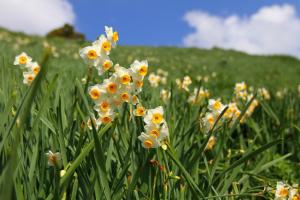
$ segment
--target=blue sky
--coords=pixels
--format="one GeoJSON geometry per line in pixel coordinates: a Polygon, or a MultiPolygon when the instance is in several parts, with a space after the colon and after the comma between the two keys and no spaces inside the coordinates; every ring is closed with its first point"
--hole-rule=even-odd
{"type": "Polygon", "coordinates": [[[97,1],[95,0],[70,0],[76,15],[75,24],[78,30],[84,33],[90,41],[94,39],[102,33],[104,25],[110,25],[116,28],[120,35],[120,44],[131,45],[171,45],[182,46],[184,36],[193,31],[183,19],[184,15],[191,10],[201,10],[217,16],[225,17],[234,14],[236,14],[242,17],[250,15],[256,12],[260,7],[276,4],[278,5],[288,3],[295,6],[298,12],[300,5],[300,1],[296,0],[234,0],[158,0],[104,0],[97,1]]]}

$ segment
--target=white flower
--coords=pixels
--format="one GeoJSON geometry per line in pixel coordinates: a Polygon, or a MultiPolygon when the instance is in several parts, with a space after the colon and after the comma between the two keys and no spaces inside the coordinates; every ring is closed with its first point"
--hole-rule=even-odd
{"type": "Polygon", "coordinates": [[[136,60],[131,64],[130,69],[133,77],[140,76],[144,77],[145,76],[147,75],[148,71],[148,64],[147,60],[140,61],[136,60]]]}
{"type": "Polygon", "coordinates": [[[273,200],[286,200],[288,198],[289,192],[289,188],[285,183],[281,182],[277,182],[276,190],[275,195],[275,199],[273,200]]]}
{"type": "Polygon", "coordinates": [[[208,109],[212,111],[220,114],[223,110],[225,107],[221,102],[220,100],[210,99],[209,98],[209,102],[208,109]]]}
{"type": "Polygon", "coordinates": [[[98,130],[100,124],[98,120],[97,120],[93,114],[92,115],[88,120],[87,123],[89,129],[92,130],[93,128],[93,126],[94,125],[96,130],[98,130]],[[93,125],[91,124],[93,123],[93,125]]]}
{"type": "Polygon", "coordinates": [[[106,124],[112,122],[114,120],[115,114],[113,110],[111,109],[110,109],[106,112],[100,112],[99,113],[98,112],[99,116],[98,120],[97,120],[99,124],[106,124]]]}
{"type": "Polygon", "coordinates": [[[157,75],[153,74],[155,73],[150,73],[149,77],[148,78],[149,82],[152,87],[158,87],[161,77],[157,75]]]}
{"type": "Polygon", "coordinates": [[[92,100],[97,101],[101,100],[102,96],[106,93],[105,88],[104,89],[103,85],[97,84],[98,85],[91,86],[88,88],[88,92],[92,100]]]}
{"type": "Polygon", "coordinates": [[[160,91],[160,97],[162,100],[162,101],[166,102],[170,99],[171,93],[170,91],[163,89],[160,91]]]}
{"type": "Polygon", "coordinates": [[[164,123],[160,125],[154,124],[149,124],[145,125],[145,128],[146,134],[152,134],[156,136],[159,141],[161,141],[168,137],[169,135],[169,131],[167,126],[166,123],[164,123]]]}
{"type": "Polygon", "coordinates": [[[36,74],[37,75],[39,73],[40,69],[40,67],[38,63],[36,62],[29,62],[26,66],[26,68],[30,69],[28,70],[36,74]]]}
{"type": "Polygon", "coordinates": [[[152,109],[147,110],[146,117],[145,115],[144,122],[147,124],[152,124],[150,123],[156,124],[160,124],[164,122],[164,118],[163,115],[164,113],[163,108],[164,107],[160,106],[159,107],[152,109]]]}
{"type": "Polygon", "coordinates": [[[116,46],[116,43],[119,39],[118,32],[112,30],[114,29],[111,27],[105,26],[105,30],[107,38],[111,43],[113,48],[116,46]]]}
{"type": "Polygon", "coordinates": [[[23,83],[27,85],[31,85],[31,84],[35,78],[36,76],[37,75],[33,72],[23,72],[23,78],[24,76],[23,83]]]}
{"type": "Polygon", "coordinates": [[[142,140],[142,145],[143,147],[148,149],[151,148],[156,148],[160,146],[161,145],[156,136],[152,134],[148,134],[142,133],[138,138],[141,142],[142,140]]]}
{"type": "Polygon", "coordinates": [[[89,46],[82,48],[79,52],[80,56],[83,58],[86,63],[92,66],[96,66],[95,67],[99,64],[100,54],[100,50],[98,46],[94,45],[90,46],[89,46]]]}
{"type": "Polygon", "coordinates": [[[119,83],[126,85],[127,85],[131,82],[131,78],[129,69],[127,69],[123,67],[122,67],[117,64],[116,66],[115,64],[115,68],[114,66],[116,76],[118,77],[119,83]]]}
{"type": "Polygon", "coordinates": [[[24,66],[32,61],[32,58],[28,56],[25,52],[20,53],[22,54],[16,56],[14,61],[14,65],[19,65],[24,66]]]}
{"type": "Polygon", "coordinates": [[[98,38],[99,39],[93,42],[93,46],[95,46],[100,49],[100,54],[102,54],[109,55],[111,50],[111,45],[112,45],[110,41],[103,35],[102,35],[98,38]]]}
{"type": "Polygon", "coordinates": [[[270,100],[271,98],[269,91],[265,88],[260,88],[258,89],[258,93],[263,99],[267,100],[270,100]]]}
{"type": "Polygon", "coordinates": [[[217,118],[218,117],[214,115],[216,114],[210,113],[208,111],[208,114],[207,112],[202,120],[202,122],[206,132],[210,131],[215,123],[217,118]]]}
{"type": "Polygon", "coordinates": [[[118,79],[117,75],[115,74],[114,74],[109,78],[104,80],[103,83],[104,87],[106,91],[109,95],[113,95],[117,93],[119,88],[118,82],[117,78],[118,79]]]}

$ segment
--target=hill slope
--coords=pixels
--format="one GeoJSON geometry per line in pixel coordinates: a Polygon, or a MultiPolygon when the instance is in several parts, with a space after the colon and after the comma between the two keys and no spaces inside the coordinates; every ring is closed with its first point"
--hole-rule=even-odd
{"type": "MultiPolygon", "coordinates": [[[[138,47],[120,46],[113,52],[111,56],[114,62],[119,63],[124,66],[128,66],[134,59],[147,59],[151,67],[150,71],[155,71],[158,67],[170,71],[170,79],[180,78],[184,75],[189,75],[195,78],[200,75],[202,76],[209,75],[216,71],[217,77],[207,83],[217,89],[218,92],[225,92],[231,90],[235,82],[244,81],[257,87],[264,86],[270,89],[281,89],[285,87],[295,89],[299,83],[300,69],[300,61],[295,58],[287,56],[255,56],[235,51],[216,48],[209,50],[193,48],[159,47],[138,47]]],[[[76,76],[84,75],[86,69],[85,65],[78,55],[79,48],[88,44],[81,42],[68,40],[57,38],[51,39],[33,36],[29,36],[19,33],[15,33],[0,29],[0,49],[1,55],[7,63],[7,65],[12,65],[13,60],[15,55],[25,50],[36,59],[40,58],[43,47],[47,43],[56,48],[56,58],[51,61],[54,69],[70,77],[70,73],[76,76]]]]}

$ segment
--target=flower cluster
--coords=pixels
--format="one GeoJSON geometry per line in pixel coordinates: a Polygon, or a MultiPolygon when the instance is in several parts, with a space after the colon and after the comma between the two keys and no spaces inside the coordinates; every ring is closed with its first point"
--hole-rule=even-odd
{"type": "Polygon", "coordinates": [[[298,186],[299,185],[295,185],[291,186],[283,182],[277,182],[275,196],[274,200],[300,200],[300,195],[297,188],[298,186]]]}
{"type": "Polygon", "coordinates": [[[93,66],[94,67],[98,70],[98,74],[101,75],[106,71],[107,71],[114,65],[109,57],[109,56],[111,49],[116,47],[117,43],[119,39],[118,32],[114,31],[112,27],[109,27],[105,26],[105,29],[106,35],[101,35],[97,40],[93,42],[91,46],[84,47],[84,48],[79,51],[80,55],[89,66],[93,66]]]}
{"type": "Polygon", "coordinates": [[[208,90],[207,89],[203,89],[203,87],[199,88],[201,89],[195,88],[194,89],[193,93],[189,96],[188,101],[189,103],[193,104],[197,104],[201,102],[205,99],[209,98],[210,94],[208,90]]]}
{"type": "Polygon", "coordinates": [[[204,128],[206,131],[207,132],[212,129],[213,125],[215,124],[218,117],[222,112],[225,108],[227,106],[229,106],[228,107],[223,116],[217,125],[219,125],[226,120],[232,121],[239,117],[240,113],[241,113],[239,109],[238,108],[236,103],[230,103],[227,105],[224,105],[218,98],[217,100],[213,99],[209,99],[208,104],[208,110],[209,110],[202,119],[202,124],[204,128]]]}
{"type": "Polygon", "coordinates": [[[266,100],[270,100],[271,98],[269,91],[265,88],[264,87],[262,88],[258,88],[258,94],[261,98],[266,100]]]}
{"type": "Polygon", "coordinates": [[[165,85],[167,82],[168,72],[163,70],[159,68],[160,69],[158,69],[156,74],[154,73],[153,72],[149,74],[148,80],[150,84],[151,87],[158,87],[160,83],[161,84],[165,85]]]}
{"type": "Polygon", "coordinates": [[[142,142],[142,146],[145,148],[156,148],[162,145],[163,141],[169,136],[169,132],[168,127],[163,115],[164,113],[163,108],[164,107],[160,106],[159,107],[152,109],[148,109],[144,118],[145,125],[144,130],[145,128],[145,132],[142,132],[138,139],[142,142]]]}
{"type": "Polygon", "coordinates": [[[235,86],[234,91],[237,99],[242,98],[240,99],[246,100],[248,95],[247,88],[247,86],[245,82],[240,82],[242,83],[236,83],[235,86]]]}
{"type": "Polygon", "coordinates": [[[165,103],[169,100],[171,96],[171,92],[165,89],[162,89],[160,92],[160,96],[161,100],[165,103]]]}
{"type": "MultiPolygon", "coordinates": [[[[128,69],[117,64],[113,67],[113,73],[100,84],[93,85],[88,88],[89,97],[94,101],[94,109],[98,115],[98,119],[96,116],[92,116],[92,120],[90,119],[87,123],[90,129],[93,121],[97,129],[100,124],[106,124],[113,121],[115,116],[115,110],[119,108],[124,103],[130,103],[134,105],[137,105],[139,101],[137,95],[142,89],[144,77],[148,74],[148,61],[139,61],[135,60],[128,69]]],[[[118,39],[118,34],[110,27],[105,27],[106,35],[107,36],[101,35],[97,41],[93,42],[92,46],[86,47],[80,50],[80,55],[89,65],[97,68],[99,76],[112,67],[112,62],[108,56],[112,47],[115,47],[118,39]]],[[[142,114],[141,106],[138,106],[137,111],[140,116],[142,114]]]]}
{"type": "Polygon", "coordinates": [[[183,80],[179,79],[177,79],[175,80],[178,87],[178,89],[182,90],[180,89],[182,89],[188,92],[189,92],[189,87],[192,83],[192,81],[190,77],[188,76],[184,76],[183,80]]]}
{"type": "Polygon", "coordinates": [[[31,84],[40,70],[40,67],[38,63],[36,62],[32,62],[32,58],[29,56],[24,52],[20,53],[22,54],[16,56],[14,61],[14,65],[16,65],[20,66],[23,71],[23,76],[24,78],[23,83],[27,85],[31,85],[31,84]]]}

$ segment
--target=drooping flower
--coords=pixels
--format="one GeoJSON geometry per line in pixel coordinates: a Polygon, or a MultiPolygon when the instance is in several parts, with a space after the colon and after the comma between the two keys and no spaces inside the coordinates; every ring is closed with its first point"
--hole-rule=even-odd
{"type": "Polygon", "coordinates": [[[61,154],[59,152],[53,153],[50,149],[46,154],[46,155],[48,159],[48,165],[51,166],[56,166],[61,159],[61,154]]]}

